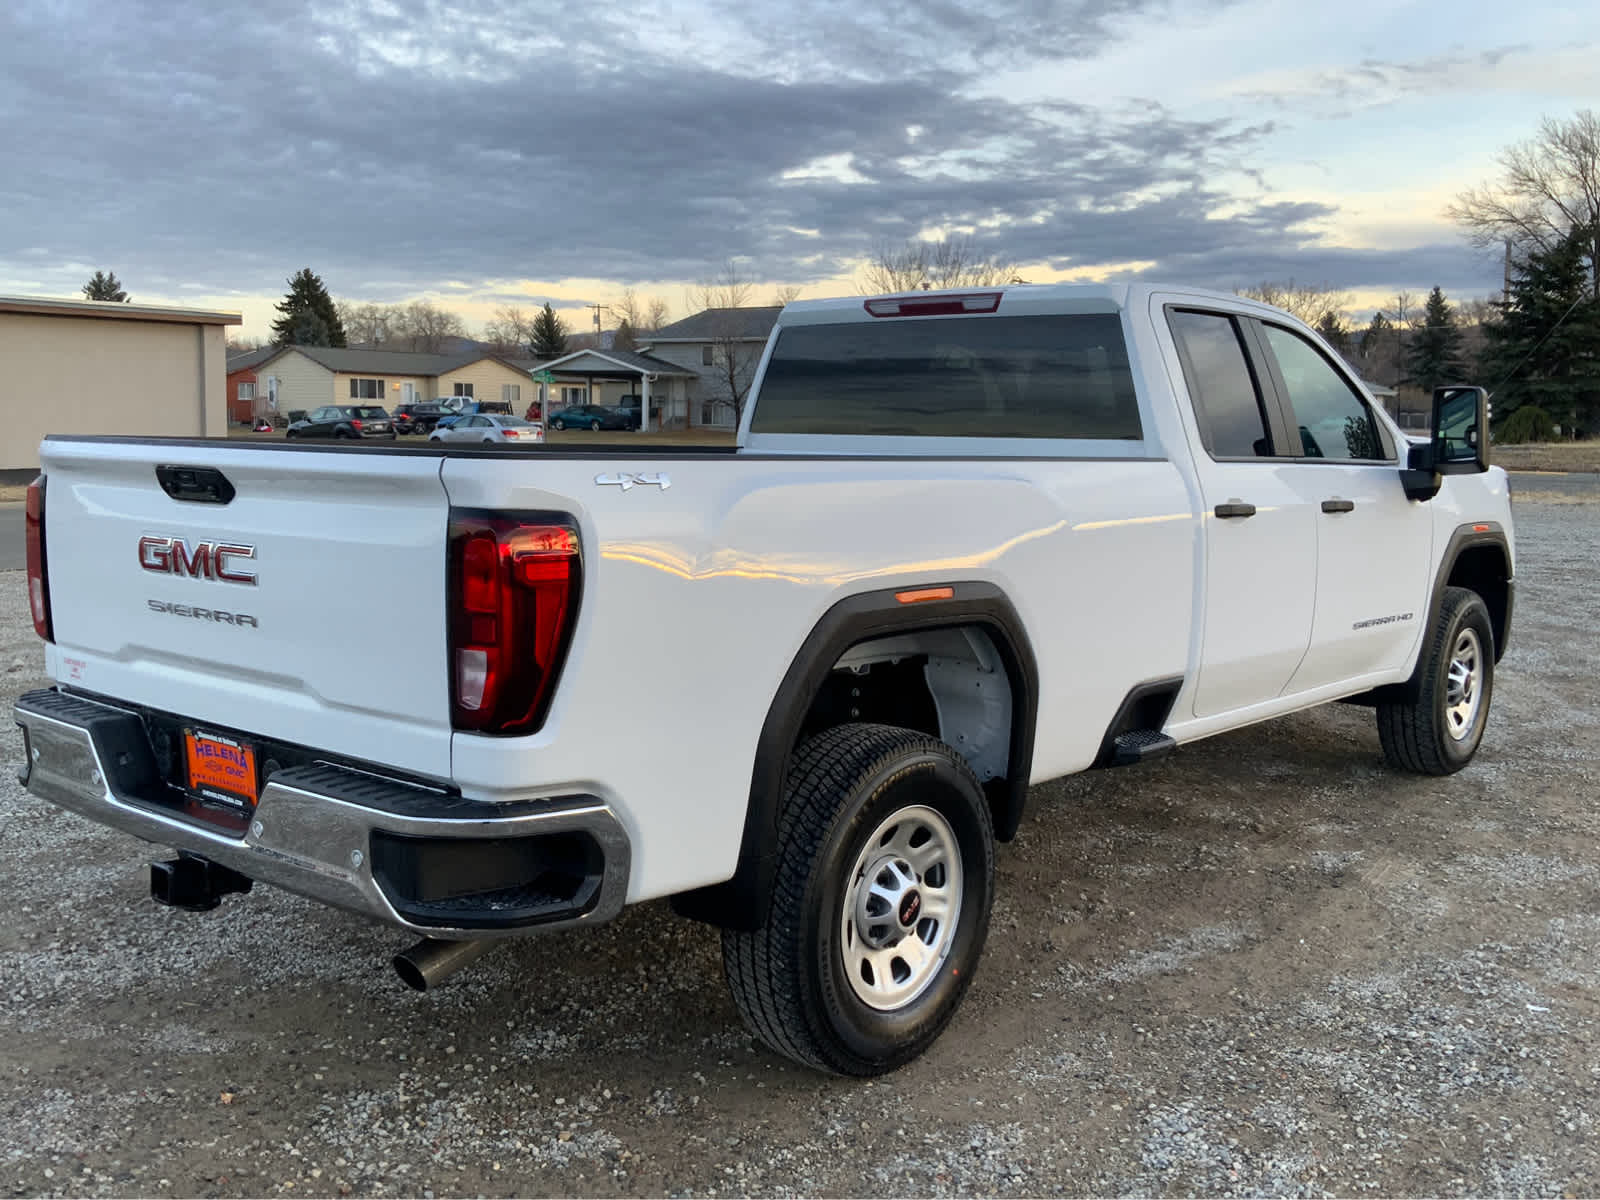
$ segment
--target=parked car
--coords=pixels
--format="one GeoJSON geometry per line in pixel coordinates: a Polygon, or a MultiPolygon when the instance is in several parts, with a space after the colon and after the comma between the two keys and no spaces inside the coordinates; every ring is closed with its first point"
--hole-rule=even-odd
{"type": "Polygon", "coordinates": [[[461,397],[446,397],[439,402],[445,413],[435,422],[436,426],[448,428],[453,426],[465,416],[483,413],[490,414],[512,414],[512,409],[509,403],[497,401],[476,401],[461,397]]]}
{"type": "Polygon", "coordinates": [[[286,432],[287,438],[326,438],[349,439],[380,438],[394,439],[396,435],[390,415],[383,407],[368,405],[328,405],[311,411],[305,419],[290,424],[286,432]]]}
{"type": "MultiPolygon", "coordinates": [[[[1489,462],[1484,388],[1437,388],[1427,445],[1412,445],[1326,341],[1290,313],[1225,292],[1137,283],[1021,287],[792,302],[777,319],[738,447],[714,456],[697,447],[545,447],[538,456],[373,451],[355,461],[306,448],[185,438],[48,436],[27,501],[26,588],[51,684],[16,699],[22,785],[44,801],[178,852],[151,871],[156,902],[204,911],[258,881],[360,912],[423,939],[394,962],[409,986],[427,990],[507,937],[601,925],[632,904],[669,898],[674,912],[715,925],[733,1005],[770,1050],[826,1072],[874,1076],[932,1048],[975,981],[989,1004],[1017,981],[987,983],[980,962],[998,887],[1030,883],[1006,903],[1044,937],[1059,881],[1032,879],[1023,853],[996,859],[1027,817],[1031,786],[1091,769],[1128,768],[1212,736],[1267,737],[1256,724],[1339,700],[1368,708],[1377,736],[1277,737],[1307,802],[1304,820],[1320,819],[1318,775],[1363,773],[1368,756],[1436,782],[1470,766],[1484,736],[1515,609],[1515,532],[1507,472],[1489,462]],[[405,595],[410,651],[349,629],[405,595]]],[[[103,895],[84,894],[66,909],[69,939],[103,895]]],[[[80,954],[120,954],[110,940],[81,937],[80,954]]],[[[169,998],[174,980],[153,972],[148,1002],[169,998]]],[[[682,971],[664,938],[652,971],[682,971]]],[[[984,1058],[967,1045],[937,1069],[984,1058]]],[[[1182,770],[1149,785],[1183,792],[1182,770]]],[[[1497,759],[1526,732],[1502,729],[1497,759]]]]}
{"type": "Polygon", "coordinates": [[[631,410],[599,405],[579,405],[563,409],[551,415],[550,420],[551,429],[560,431],[568,428],[598,430],[606,429],[615,430],[637,429],[638,425],[637,414],[631,410]]]}
{"type": "Polygon", "coordinates": [[[395,431],[399,434],[430,433],[447,411],[435,402],[413,402],[400,404],[394,411],[393,418],[395,431]]]}
{"type": "Polygon", "coordinates": [[[453,424],[436,428],[429,436],[429,442],[473,442],[497,444],[535,444],[544,442],[544,429],[541,423],[528,421],[520,417],[498,414],[473,414],[459,417],[453,424]]]}

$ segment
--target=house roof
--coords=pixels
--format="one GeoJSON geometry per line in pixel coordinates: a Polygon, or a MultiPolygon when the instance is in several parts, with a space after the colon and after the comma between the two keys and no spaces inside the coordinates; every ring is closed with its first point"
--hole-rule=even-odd
{"type": "Polygon", "coordinates": [[[227,356],[226,367],[228,373],[246,369],[256,366],[277,354],[280,348],[271,346],[250,351],[246,351],[227,356]]]}
{"type": "Polygon", "coordinates": [[[709,341],[729,337],[740,340],[765,340],[770,334],[784,305],[728,308],[710,308],[668,325],[648,336],[641,335],[639,339],[644,344],[666,341],[709,341]]]}
{"type": "Polygon", "coordinates": [[[693,371],[644,353],[612,349],[582,349],[552,360],[534,365],[532,371],[548,370],[559,372],[563,369],[562,365],[585,356],[589,356],[616,364],[620,368],[635,373],[661,374],[690,377],[696,375],[693,371]]]}
{"type": "Polygon", "coordinates": [[[208,325],[242,325],[242,314],[232,312],[52,297],[0,295],[0,312],[36,315],[66,316],[208,325]]]}
{"type": "Polygon", "coordinates": [[[297,351],[328,369],[336,372],[384,375],[436,376],[487,358],[500,362],[514,370],[521,370],[505,360],[481,350],[454,354],[431,354],[391,350],[292,345],[279,348],[269,357],[275,358],[282,353],[297,351]]]}

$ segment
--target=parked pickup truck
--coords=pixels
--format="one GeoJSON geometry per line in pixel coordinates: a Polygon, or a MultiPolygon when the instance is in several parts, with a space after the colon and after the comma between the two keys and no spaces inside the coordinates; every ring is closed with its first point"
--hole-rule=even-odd
{"type": "Polygon", "coordinates": [[[1316,334],[1286,313],[1227,294],[1142,286],[1042,286],[799,302],[786,306],[766,346],[734,448],[550,447],[526,456],[455,446],[296,445],[151,438],[49,436],[27,507],[28,588],[52,686],[19,699],[26,788],[64,808],[178,852],[151,869],[156,899],[196,910],[265,882],[393,924],[422,940],[394,965],[424,990],[504,936],[601,923],[652,897],[720,928],[728,986],[751,1030],[773,1050],[823,1071],[867,1076],[903,1065],[934,1043],[974,981],[995,892],[996,847],[1017,833],[1031,783],[1140,762],[1185,743],[1337,699],[1372,706],[1390,765],[1437,776],[1466,767],[1481,742],[1513,611],[1514,543],[1507,475],[1489,464],[1482,389],[1440,388],[1430,440],[1414,447],[1316,334]],[[346,634],[400,601],[408,608],[406,644],[346,634]]]}

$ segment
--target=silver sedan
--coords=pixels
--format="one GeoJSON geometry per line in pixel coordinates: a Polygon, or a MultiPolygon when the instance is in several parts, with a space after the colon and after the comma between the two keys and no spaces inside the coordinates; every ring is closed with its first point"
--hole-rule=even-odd
{"type": "Polygon", "coordinates": [[[430,442],[462,442],[507,445],[540,445],[545,441],[543,424],[511,415],[475,414],[461,418],[448,427],[436,428],[429,436],[430,442]]]}

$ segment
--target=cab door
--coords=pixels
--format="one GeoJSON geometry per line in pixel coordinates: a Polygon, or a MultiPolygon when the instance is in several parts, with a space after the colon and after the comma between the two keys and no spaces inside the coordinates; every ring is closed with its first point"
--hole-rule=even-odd
{"type": "Polygon", "coordinates": [[[1171,334],[1169,371],[1185,384],[1190,401],[1184,416],[1204,503],[1204,571],[1200,658],[1192,715],[1205,718],[1278,698],[1299,666],[1310,642],[1317,568],[1315,522],[1309,502],[1284,474],[1294,448],[1267,380],[1252,331],[1240,315],[1154,298],[1153,318],[1171,334]]]}
{"type": "Polygon", "coordinates": [[[1401,449],[1360,388],[1327,352],[1299,330],[1263,319],[1257,322],[1269,372],[1299,444],[1295,460],[1280,467],[1280,474],[1312,516],[1316,529],[1317,581],[1310,644],[1287,689],[1294,694],[1406,666],[1426,616],[1434,522],[1429,505],[1406,498],[1401,481],[1401,449]]]}

